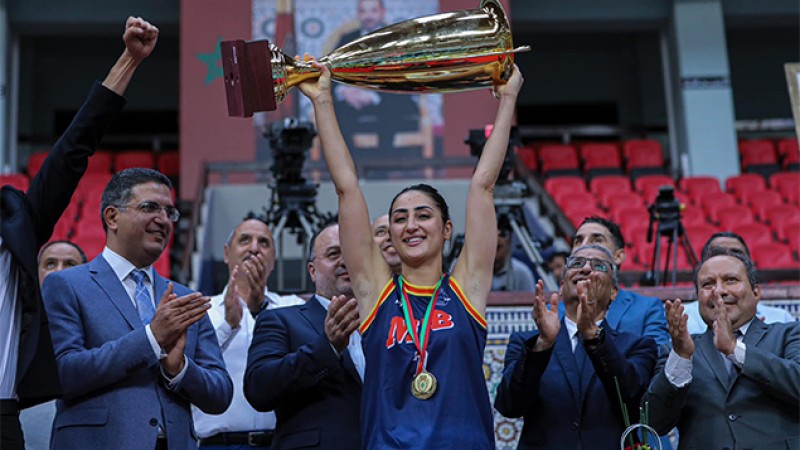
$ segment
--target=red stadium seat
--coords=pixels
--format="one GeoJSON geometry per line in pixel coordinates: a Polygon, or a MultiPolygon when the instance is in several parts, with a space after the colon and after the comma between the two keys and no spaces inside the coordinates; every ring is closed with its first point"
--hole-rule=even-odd
{"type": "Polygon", "coordinates": [[[662,186],[675,186],[675,181],[670,177],[666,175],[643,175],[635,180],[634,184],[635,190],[641,194],[646,203],[650,204],[654,201],[659,191],[662,186]]]}
{"type": "Polygon", "coordinates": [[[29,178],[25,174],[19,173],[14,173],[16,174],[0,175],[0,186],[9,185],[15,188],[24,192],[28,189],[30,182],[29,178]]]}
{"type": "Polygon", "coordinates": [[[719,209],[731,206],[735,206],[737,203],[735,198],[733,195],[724,193],[715,194],[706,196],[701,199],[701,205],[707,217],[711,222],[716,223],[718,222],[717,213],[719,209]]]}
{"type": "Polygon", "coordinates": [[[180,173],[180,155],[178,151],[167,151],[157,155],[157,169],[164,174],[170,177],[177,177],[180,173]]]}
{"type": "Polygon", "coordinates": [[[800,222],[796,222],[787,224],[783,227],[780,233],[777,233],[779,239],[787,241],[791,249],[796,252],[800,252],[800,222]]]}
{"type": "Polygon", "coordinates": [[[684,226],[689,226],[706,225],[707,221],[704,213],[700,207],[687,206],[681,213],[682,217],[681,222],[684,226]]]}
{"type": "Polygon", "coordinates": [[[756,139],[754,140],[742,140],[738,143],[742,167],[743,168],[753,165],[778,164],[775,147],[772,141],[765,139],[756,139]]]}
{"type": "Polygon", "coordinates": [[[699,198],[707,194],[713,194],[721,192],[720,184],[718,179],[714,177],[698,176],[694,177],[685,177],[679,181],[680,190],[688,195],[693,204],[698,204],[699,198]]]}
{"type": "Polygon", "coordinates": [[[591,193],[585,192],[561,192],[555,195],[554,199],[558,205],[563,210],[570,209],[574,204],[589,205],[596,207],[596,199],[591,193]]]}
{"type": "Polygon", "coordinates": [[[83,176],[80,181],[75,195],[82,201],[87,197],[91,196],[99,198],[112,176],[110,173],[88,173],[83,176]]]}
{"type": "MultiPolygon", "coordinates": [[[[517,147],[515,151],[518,158],[531,172],[538,172],[538,156],[535,147],[517,147]]],[[[166,156],[166,153],[159,156],[159,170],[166,174],[161,168],[161,157],[166,156]]],[[[177,169],[174,174],[169,174],[167,175],[178,176],[177,169]]],[[[179,167],[175,164],[175,170],[179,167]]],[[[177,155],[177,151],[173,153],[177,155]]]]}
{"type": "Polygon", "coordinates": [[[586,183],[584,179],[580,177],[575,176],[573,177],[559,177],[547,179],[544,184],[545,190],[552,196],[557,193],[562,192],[579,192],[583,193],[587,192],[586,183]]]}
{"type": "Polygon", "coordinates": [[[643,207],[627,207],[617,209],[611,212],[611,220],[619,225],[624,236],[629,236],[634,230],[648,227],[650,216],[648,210],[643,207]]]}
{"type": "Polygon", "coordinates": [[[570,221],[575,227],[579,226],[585,218],[592,216],[603,216],[602,212],[595,204],[581,203],[571,203],[566,209],[562,208],[564,213],[570,221]]]}
{"type": "Polygon", "coordinates": [[[547,175],[563,175],[567,174],[572,175],[576,175],[580,174],[579,167],[579,161],[577,149],[573,145],[555,144],[548,144],[542,146],[539,151],[539,156],[541,160],[541,173],[547,175]]]}
{"type": "Polygon", "coordinates": [[[777,173],[770,176],[770,185],[772,189],[780,192],[786,202],[795,205],[800,204],[800,173],[792,172],[784,172],[782,173],[777,173]]]}
{"type": "Polygon", "coordinates": [[[768,243],[766,244],[754,245],[750,247],[753,259],[758,269],[778,269],[793,268],[798,266],[797,262],[794,258],[791,248],[788,245],[780,243],[768,243]]]}
{"type": "Polygon", "coordinates": [[[725,184],[726,192],[737,196],[737,199],[743,192],[755,192],[767,190],[766,182],[763,176],[755,174],[740,174],[742,175],[732,176],[726,179],[725,184]]]}
{"type": "Polygon", "coordinates": [[[65,216],[62,216],[56,224],[50,239],[51,241],[60,240],[68,240],[72,237],[75,222],[73,219],[69,219],[65,216]]]}
{"type": "Polygon", "coordinates": [[[50,151],[38,151],[33,153],[29,157],[27,167],[27,173],[30,178],[33,178],[38,172],[47,156],[50,151]]]}
{"type": "Polygon", "coordinates": [[[667,170],[665,165],[662,147],[658,141],[652,140],[630,140],[623,143],[623,156],[628,174],[635,179],[642,175],[651,174],[666,174],[667,170]]]}
{"type": "Polygon", "coordinates": [[[772,231],[768,226],[758,223],[752,223],[745,225],[740,225],[732,228],[731,231],[741,236],[745,241],[749,247],[766,243],[770,243],[773,242],[772,231]]]}
{"type": "Polygon", "coordinates": [[[748,225],[756,222],[755,221],[752,211],[747,207],[739,205],[735,205],[719,209],[716,214],[720,229],[725,230],[731,230],[736,227],[742,225],[748,225]]]}
{"type": "Polygon", "coordinates": [[[108,151],[98,150],[89,159],[86,174],[111,174],[113,156],[111,152],[108,151]]]}
{"type": "Polygon", "coordinates": [[[634,207],[638,207],[645,208],[646,206],[641,196],[635,192],[619,193],[607,193],[604,205],[602,198],[600,204],[606,207],[610,214],[611,214],[620,209],[634,207]]]}
{"type": "Polygon", "coordinates": [[[800,208],[783,205],[770,208],[765,211],[766,220],[771,225],[774,230],[781,230],[786,224],[800,222],[800,208]]]}
{"type": "Polygon", "coordinates": [[[140,167],[147,168],[155,168],[155,156],[151,151],[143,150],[139,150],[137,151],[127,151],[120,153],[118,153],[114,159],[114,167],[116,172],[118,172],[128,168],[140,167]]]}
{"type": "Polygon", "coordinates": [[[762,191],[745,197],[746,203],[750,208],[758,221],[767,222],[766,213],[767,210],[778,206],[784,205],[783,199],[779,193],[772,191],[762,191]]]}
{"type": "Polygon", "coordinates": [[[698,226],[685,226],[685,231],[692,247],[699,258],[703,247],[711,236],[719,230],[716,227],[711,225],[700,225],[698,226]]]}
{"type": "Polygon", "coordinates": [[[616,144],[610,143],[588,143],[582,145],[580,149],[580,155],[583,162],[584,170],[588,176],[607,174],[623,174],[619,149],[616,144]]]}
{"type": "Polygon", "coordinates": [[[800,147],[796,138],[786,138],[778,141],[777,144],[778,155],[781,161],[781,164],[784,170],[796,170],[800,169],[800,147]]]}
{"type": "Polygon", "coordinates": [[[629,179],[625,176],[613,175],[605,175],[592,178],[590,182],[590,191],[595,194],[600,201],[600,205],[607,206],[608,197],[619,194],[631,192],[631,184],[629,179]]]}

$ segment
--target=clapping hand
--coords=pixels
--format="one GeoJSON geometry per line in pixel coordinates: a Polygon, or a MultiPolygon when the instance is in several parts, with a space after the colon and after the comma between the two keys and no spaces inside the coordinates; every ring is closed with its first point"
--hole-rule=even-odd
{"type": "Polygon", "coordinates": [[[533,311],[534,320],[540,333],[535,345],[534,351],[542,351],[550,349],[553,345],[560,330],[561,323],[558,317],[558,293],[553,293],[550,298],[550,310],[547,309],[547,303],[545,299],[543,280],[538,280],[536,287],[533,311]]]}
{"type": "Polygon", "coordinates": [[[665,305],[666,315],[670,337],[672,341],[673,349],[680,357],[687,359],[691,358],[695,349],[694,342],[689,333],[687,323],[688,319],[688,315],[684,313],[684,307],[680,298],[673,301],[666,300],[665,305]]]}

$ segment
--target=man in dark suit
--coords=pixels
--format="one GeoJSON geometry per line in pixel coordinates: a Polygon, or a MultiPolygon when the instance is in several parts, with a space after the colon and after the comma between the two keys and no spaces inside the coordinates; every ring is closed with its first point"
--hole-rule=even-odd
{"type": "Polygon", "coordinates": [[[101,207],[103,224],[106,231],[106,246],[98,257],[87,264],[51,274],[45,280],[42,291],[50,320],[50,327],[64,396],[58,400],[51,445],[55,449],[93,448],[124,449],[188,449],[197,447],[190,410],[190,403],[209,413],[223,413],[231,401],[233,386],[224,366],[215,332],[206,314],[210,299],[159,276],[152,267],[166,247],[179,214],[173,204],[170,180],[153,169],[133,168],[114,174],[103,192],[101,207]]]}
{"type": "Polygon", "coordinates": [[[244,381],[245,397],[257,411],[275,410],[277,422],[272,450],[298,448],[339,449],[360,449],[360,406],[364,361],[360,343],[360,335],[355,331],[359,322],[357,306],[339,245],[339,225],[333,224],[323,229],[312,241],[308,269],[316,288],[316,294],[303,305],[262,311],[258,317],[250,350],[244,381]]]}
{"type": "Polygon", "coordinates": [[[701,262],[695,277],[700,313],[709,328],[703,334],[689,335],[686,316],[680,299],[665,304],[673,348],[662,360],[644,398],[649,404],[651,425],[659,432],[677,425],[680,435],[680,448],[751,449],[800,449],[800,322],[766,324],[754,318],[761,293],[753,263],[745,253],[713,246],[707,257],[701,262]]]}
{"type": "MultiPolygon", "coordinates": [[[[356,155],[376,159],[389,156],[397,156],[393,153],[395,133],[419,130],[419,107],[411,95],[383,93],[351,86],[336,84],[333,90],[336,109],[343,135],[349,147],[356,155]],[[377,134],[378,139],[377,148],[364,148],[356,145],[353,135],[359,133],[377,134]]],[[[360,28],[342,36],[336,48],[354,41],[364,35],[387,25],[385,19],[386,11],[383,0],[358,0],[357,15],[360,28]]]]}
{"type": "Polygon", "coordinates": [[[42,303],[37,271],[37,255],[42,245],[49,240],[55,225],[66,208],[88,164],[89,157],[93,154],[106,130],[125,102],[123,95],[138,65],[152,53],[158,37],[158,29],[140,18],[128,17],[123,38],[126,48],[103,82],[93,86],[87,99],[66,131],[54,145],[26,193],[5,185],[0,192],[2,223],[0,229],[0,329],[4,330],[0,345],[0,404],[2,409],[0,446],[4,449],[22,449],[24,441],[18,418],[19,410],[56,398],[61,392],[47,319],[42,303]]]}
{"type": "Polygon", "coordinates": [[[639,401],[648,384],[657,359],[656,343],[650,338],[616,331],[603,319],[617,292],[616,267],[609,251],[600,245],[588,245],[575,249],[567,261],[567,267],[562,283],[563,302],[566,307],[566,315],[560,322],[557,311],[558,295],[553,293],[547,310],[542,280],[537,284],[533,316],[539,331],[515,333],[511,336],[506,355],[503,378],[499,386],[495,403],[496,409],[506,417],[523,417],[524,423],[518,449],[617,449],[625,426],[616,385],[631,417],[638,417],[639,401]]]}
{"type": "MultiPolygon", "coordinates": [[[[662,348],[670,343],[663,303],[659,298],[645,296],[628,290],[619,289],[616,299],[611,305],[606,317],[610,327],[617,331],[622,331],[654,339],[657,345],[662,348]]],[[[615,263],[618,269],[626,261],[625,241],[618,225],[606,219],[598,217],[590,217],[585,219],[576,231],[572,244],[574,248],[589,244],[596,244],[607,248],[613,254],[615,263]]],[[[560,311],[563,317],[563,306],[559,306],[560,311]]]]}

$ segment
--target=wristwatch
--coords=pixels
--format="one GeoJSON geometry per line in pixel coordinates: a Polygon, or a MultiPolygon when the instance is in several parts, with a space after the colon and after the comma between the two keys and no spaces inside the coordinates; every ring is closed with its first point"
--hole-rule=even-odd
{"type": "Polygon", "coordinates": [[[605,339],[605,332],[602,327],[598,327],[597,331],[594,337],[587,339],[583,339],[583,344],[586,346],[595,347],[603,343],[605,339]]]}

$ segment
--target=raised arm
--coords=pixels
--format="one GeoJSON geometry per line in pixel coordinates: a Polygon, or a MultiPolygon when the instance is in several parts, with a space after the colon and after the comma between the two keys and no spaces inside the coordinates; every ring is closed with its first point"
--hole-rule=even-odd
{"type": "Polygon", "coordinates": [[[139,64],[152,53],[158,39],[159,29],[140,17],[128,17],[123,35],[123,40],[126,47],[122,54],[111,69],[102,84],[107,88],[121,96],[125,92],[132,77],[139,64]]]}
{"type": "Polygon", "coordinates": [[[486,304],[491,285],[494,258],[497,242],[497,225],[494,219],[495,213],[493,198],[494,187],[500,172],[506,153],[516,100],[524,80],[516,64],[512,76],[506,84],[496,88],[500,101],[492,132],[485,145],[471,180],[467,197],[464,247],[453,271],[454,277],[461,283],[470,302],[482,315],[485,311],[486,304]]]}
{"type": "Polygon", "coordinates": [[[340,238],[345,264],[350,275],[355,296],[359,304],[360,317],[364,318],[368,316],[377,300],[380,290],[387,282],[391,275],[391,271],[380,250],[373,241],[368,208],[359,184],[354,163],[340,130],[334,109],[331,93],[331,78],[328,66],[316,63],[312,63],[322,71],[322,76],[316,81],[305,81],[298,88],[312,101],[323,154],[339,199],[339,210],[340,238]]]}

